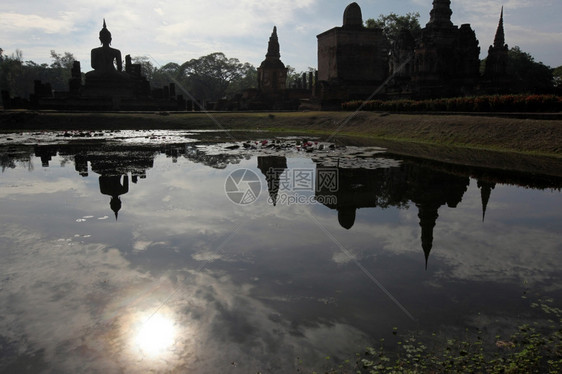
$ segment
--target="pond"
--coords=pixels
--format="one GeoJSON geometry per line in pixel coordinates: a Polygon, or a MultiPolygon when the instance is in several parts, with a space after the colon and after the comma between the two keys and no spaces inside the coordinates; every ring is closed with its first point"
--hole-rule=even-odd
{"type": "Polygon", "coordinates": [[[391,154],[383,148],[325,143],[300,137],[269,139],[257,133],[250,141],[213,141],[211,132],[124,132],[88,134],[48,133],[0,135],[2,170],[0,181],[0,372],[87,372],[305,372],[325,370],[385,338],[391,341],[396,331],[455,335],[478,329],[491,336],[504,332],[524,320],[538,318],[528,304],[541,297],[562,300],[562,178],[509,172],[442,163],[391,154]]]}

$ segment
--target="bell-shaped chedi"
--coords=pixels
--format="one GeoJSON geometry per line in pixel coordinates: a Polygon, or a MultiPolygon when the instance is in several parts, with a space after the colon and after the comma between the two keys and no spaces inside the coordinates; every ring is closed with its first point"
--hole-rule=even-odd
{"type": "Polygon", "coordinates": [[[343,20],[343,28],[363,28],[362,12],[360,6],[356,2],[352,2],[354,3],[349,4],[344,11],[343,20]]]}

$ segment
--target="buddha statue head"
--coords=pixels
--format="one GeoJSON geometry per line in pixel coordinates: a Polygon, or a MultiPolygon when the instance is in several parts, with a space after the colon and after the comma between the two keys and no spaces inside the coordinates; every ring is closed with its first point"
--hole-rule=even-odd
{"type": "Polygon", "coordinates": [[[100,30],[99,35],[100,43],[101,41],[102,45],[110,45],[112,40],[112,37],[110,31],[107,29],[105,20],[104,18],[103,24],[103,28],[100,30]]]}

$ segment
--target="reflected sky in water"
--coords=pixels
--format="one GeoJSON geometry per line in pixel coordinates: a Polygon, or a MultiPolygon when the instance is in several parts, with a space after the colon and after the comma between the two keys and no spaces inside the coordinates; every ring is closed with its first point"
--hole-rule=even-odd
{"type": "MultiPolygon", "coordinates": [[[[279,168],[287,175],[297,170],[311,170],[317,178],[319,171],[335,167],[329,161],[295,155],[285,158],[219,152],[215,149],[185,145],[159,148],[34,147],[22,152],[5,151],[0,182],[0,275],[0,370],[4,372],[165,372],[291,372],[318,369],[325,357],[348,360],[364,347],[391,335],[395,325],[405,330],[454,331],[468,327],[495,328],[530,313],[523,295],[561,297],[562,203],[558,182],[534,186],[468,170],[378,154],[367,159],[370,168],[352,167],[339,168],[337,202],[286,205],[279,199],[289,191],[272,188],[276,179],[263,170],[279,168]],[[252,205],[236,205],[225,195],[225,182],[231,172],[244,167],[257,173],[262,183],[260,197],[252,205]],[[267,202],[269,196],[277,196],[276,207],[267,202]]],[[[309,197],[328,195],[334,191],[300,191],[309,197]]]]}

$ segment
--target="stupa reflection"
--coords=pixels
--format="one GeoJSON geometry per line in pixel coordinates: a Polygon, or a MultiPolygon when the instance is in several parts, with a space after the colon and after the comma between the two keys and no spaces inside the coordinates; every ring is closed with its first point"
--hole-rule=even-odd
{"type": "MultiPolygon", "coordinates": [[[[439,216],[438,211],[441,206],[447,206],[454,209],[460,203],[470,183],[469,177],[452,174],[423,165],[419,165],[412,161],[404,161],[400,167],[369,169],[352,168],[348,169],[339,168],[339,189],[335,193],[324,189],[317,190],[315,195],[321,197],[333,194],[337,197],[335,204],[323,204],[330,208],[338,211],[338,221],[342,227],[348,230],[354,226],[356,218],[356,211],[361,208],[377,208],[384,209],[391,206],[400,207],[407,206],[410,202],[414,204],[418,210],[419,225],[421,229],[421,243],[425,258],[425,267],[427,271],[429,255],[433,246],[434,236],[434,229],[439,216]]],[[[317,174],[325,168],[322,164],[317,165],[317,174]]]]}

